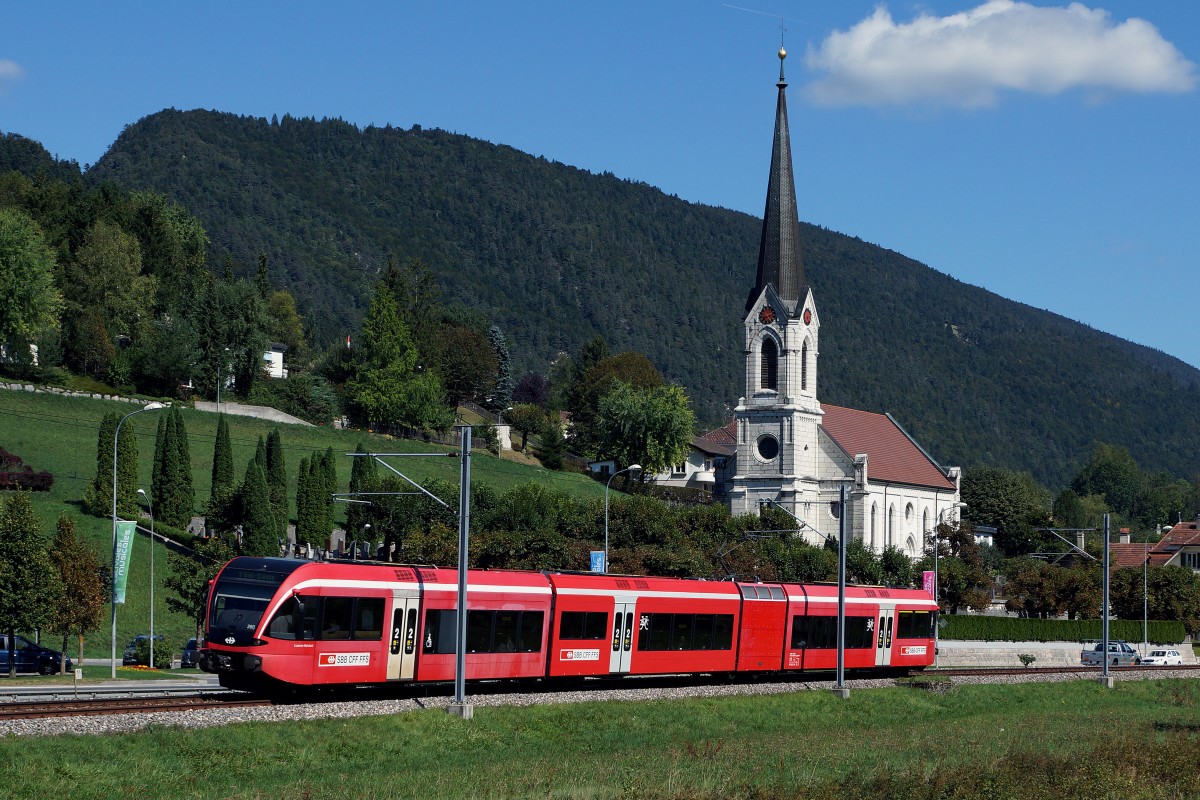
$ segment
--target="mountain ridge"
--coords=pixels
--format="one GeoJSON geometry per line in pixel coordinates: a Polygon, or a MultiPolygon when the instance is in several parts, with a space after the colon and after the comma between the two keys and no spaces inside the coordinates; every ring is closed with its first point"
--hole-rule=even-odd
{"type": "MultiPolygon", "coordinates": [[[[290,288],[325,342],[355,331],[374,280],[391,257],[420,257],[433,269],[449,300],[493,320],[510,336],[516,370],[546,373],[557,356],[603,334],[614,351],[636,349],[650,357],[668,379],[685,385],[701,420],[715,428],[742,394],[743,369],[739,330],[745,293],[753,281],[761,221],[749,214],[682,200],[641,182],[584,170],[462,135],[426,128],[357,127],[338,120],[276,119],[168,109],[129,125],[84,179],[159,192],[180,202],[205,223],[211,242],[210,269],[227,262],[244,275],[265,251],[273,284],[290,288]]],[[[896,252],[801,222],[806,272],[823,319],[819,397],[828,403],[893,414],[942,464],[993,465],[1028,470],[1045,483],[1063,483],[1101,441],[1127,447],[1145,467],[1194,477],[1196,460],[1185,443],[1200,436],[1200,371],[1176,358],[958,280],[896,252]]]]}

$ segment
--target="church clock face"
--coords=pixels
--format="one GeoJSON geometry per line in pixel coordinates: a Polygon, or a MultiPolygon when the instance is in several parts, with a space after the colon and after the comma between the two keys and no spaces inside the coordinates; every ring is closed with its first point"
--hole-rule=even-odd
{"type": "Polygon", "coordinates": [[[764,324],[770,324],[776,319],[776,315],[773,309],[766,305],[760,312],[759,317],[760,321],[764,324]]]}
{"type": "Polygon", "coordinates": [[[757,450],[759,457],[765,461],[771,461],[779,454],[779,442],[773,435],[763,435],[756,441],[757,450]]]}
{"type": "Polygon", "coordinates": [[[807,325],[811,324],[812,313],[810,309],[805,309],[803,313],[803,319],[805,324],[807,325]]]}

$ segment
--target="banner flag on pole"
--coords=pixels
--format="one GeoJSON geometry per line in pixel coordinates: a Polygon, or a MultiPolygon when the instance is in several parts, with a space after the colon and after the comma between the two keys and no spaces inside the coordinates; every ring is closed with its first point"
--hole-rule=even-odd
{"type": "Polygon", "coordinates": [[[935,573],[932,571],[923,571],[923,589],[932,595],[934,592],[934,579],[935,573]]]}
{"type": "Polygon", "coordinates": [[[116,525],[116,547],[114,555],[113,575],[114,587],[114,603],[124,604],[133,541],[135,533],[136,522],[130,521],[118,521],[116,525]]]}

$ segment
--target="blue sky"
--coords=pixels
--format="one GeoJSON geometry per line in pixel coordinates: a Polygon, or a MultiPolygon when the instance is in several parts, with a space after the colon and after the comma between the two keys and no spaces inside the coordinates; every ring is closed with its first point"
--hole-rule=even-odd
{"type": "Polygon", "coordinates": [[[93,164],[127,124],[165,108],[205,108],[241,114],[338,117],[359,125],[437,126],[598,172],[648,183],[687,200],[761,214],[765,195],[782,16],[800,218],[896,250],[963,281],[1200,364],[1200,337],[1188,323],[1200,298],[1200,4],[1189,0],[1086,0],[1082,3],[930,0],[924,3],[816,0],[534,2],[160,3],[14,3],[0,24],[0,129],[37,139],[59,157],[93,164]]]}

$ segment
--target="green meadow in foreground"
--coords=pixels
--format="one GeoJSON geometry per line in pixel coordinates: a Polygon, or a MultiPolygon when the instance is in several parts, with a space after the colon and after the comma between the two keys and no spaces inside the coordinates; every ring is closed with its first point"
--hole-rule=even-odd
{"type": "Polygon", "coordinates": [[[197,730],[158,727],[127,735],[0,738],[0,794],[13,797],[330,798],[826,798],[976,798],[1024,800],[1065,797],[1182,799],[1200,796],[1200,680],[1120,681],[1113,691],[1085,680],[1055,684],[960,686],[945,694],[910,688],[855,690],[847,701],[819,691],[766,696],[633,703],[616,701],[529,707],[476,707],[474,720],[465,721],[438,710],[377,717],[286,723],[252,723],[197,730]]]}

